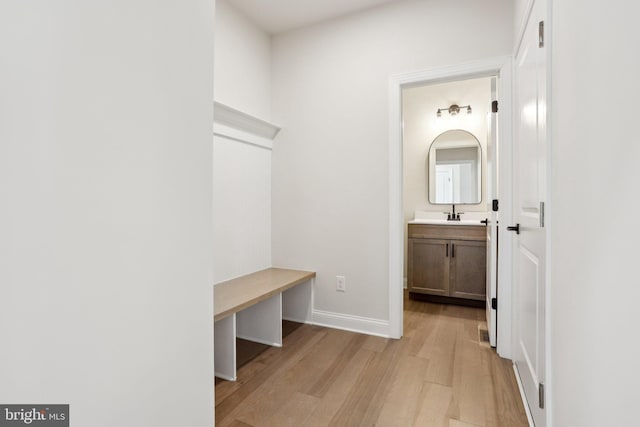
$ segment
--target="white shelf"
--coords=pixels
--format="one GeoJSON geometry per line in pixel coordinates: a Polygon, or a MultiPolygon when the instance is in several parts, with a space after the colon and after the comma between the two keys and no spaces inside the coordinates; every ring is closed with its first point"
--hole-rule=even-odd
{"type": "Polygon", "coordinates": [[[269,149],[272,149],[273,141],[281,129],[280,127],[251,115],[218,102],[214,102],[214,135],[241,142],[269,149]]]}

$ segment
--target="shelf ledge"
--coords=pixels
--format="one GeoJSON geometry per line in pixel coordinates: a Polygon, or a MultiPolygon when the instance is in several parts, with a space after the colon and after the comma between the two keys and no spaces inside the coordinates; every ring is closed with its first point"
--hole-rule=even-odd
{"type": "Polygon", "coordinates": [[[218,102],[214,102],[214,135],[237,141],[246,143],[269,149],[272,149],[273,141],[281,129],[280,127],[251,115],[218,102]]]}

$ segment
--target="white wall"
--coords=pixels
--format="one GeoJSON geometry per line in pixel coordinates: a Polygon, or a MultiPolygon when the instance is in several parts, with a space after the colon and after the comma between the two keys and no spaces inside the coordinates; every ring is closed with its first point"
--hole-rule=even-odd
{"type": "Polygon", "coordinates": [[[32,1],[7,0],[0,3],[0,228],[0,401],[4,403],[70,403],[72,426],[140,426],[213,425],[212,228],[211,219],[213,48],[213,3],[209,1],[143,0],[88,2],[82,0],[32,1]]]}
{"type": "Polygon", "coordinates": [[[518,42],[523,30],[525,25],[534,0],[514,0],[513,3],[514,41],[518,42]]]}
{"type": "Polygon", "coordinates": [[[214,141],[214,228],[215,244],[214,259],[215,283],[267,268],[271,266],[271,150],[243,143],[231,139],[215,136],[214,141]]]}
{"type": "Polygon", "coordinates": [[[289,265],[316,270],[315,309],[384,320],[388,319],[388,107],[388,77],[393,73],[453,64],[512,53],[512,10],[510,0],[494,0],[483,2],[464,0],[454,3],[443,1],[410,1],[396,2],[358,14],[277,36],[273,40],[273,119],[284,128],[274,148],[273,185],[273,264],[289,265]],[[347,293],[335,292],[335,277],[338,273],[347,277],[347,293]]]}
{"type": "Polygon", "coordinates": [[[215,80],[215,94],[217,101],[249,114],[269,121],[271,114],[271,37],[258,27],[225,0],[216,0],[215,80]]]}
{"type": "MultiPolygon", "coordinates": [[[[480,204],[459,206],[457,211],[464,212],[471,211],[486,212],[486,181],[486,146],[488,122],[487,115],[490,110],[491,94],[490,78],[481,78],[441,84],[416,87],[404,89],[402,94],[403,110],[403,188],[404,220],[405,224],[414,218],[414,211],[446,212],[451,210],[451,205],[436,205],[429,203],[428,186],[428,155],[431,144],[436,137],[447,130],[456,129],[466,130],[476,136],[482,148],[482,199],[480,204]],[[450,116],[445,110],[439,118],[435,113],[440,108],[446,108],[453,104],[472,106],[472,114],[468,115],[464,109],[457,116],[450,116]]],[[[405,254],[407,249],[407,230],[405,226],[405,254]]],[[[407,262],[405,257],[405,275],[407,262]]]]}
{"type": "MultiPolygon", "coordinates": [[[[271,150],[249,145],[234,139],[215,136],[214,141],[214,267],[216,283],[271,266],[271,150]]],[[[215,78],[216,100],[250,115],[266,120],[270,119],[271,93],[270,37],[236,10],[224,0],[219,0],[216,13],[215,78]]]]}
{"type": "Polygon", "coordinates": [[[638,195],[640,147],[639,133],[632,124],[637,122],[637,109],[633,106],[640,97],[640,57],[638,53],[637,17],[629,3],[621,0],[586,2],[568,0],[553,2],[552,77],[552,212],[551,314],[554,426],[618,426],[638,424],[637,410],[640,350],[636,336],[638,304],[640,293],[638,277],[638,216],[640,201],[638,195]]]}

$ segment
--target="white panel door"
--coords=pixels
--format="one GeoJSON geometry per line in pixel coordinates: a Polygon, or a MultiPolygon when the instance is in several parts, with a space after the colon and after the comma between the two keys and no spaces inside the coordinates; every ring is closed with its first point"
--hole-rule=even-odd
{"type": "MultiPolygon", "coordinates": [[[[487,263],[486,270],[487,274],[486,283],[486,311],[487,325],[490,343],[491,347],[496,347],[497,327],[497,310],[493,309],[491,302],[493,298],[497,298],[497,283],[498,229],[497,224],[498,218],[497,213],[492,210],[492,199],[498,199],[497,152],[497,113],[488,112],[487,158],[487,171],[486,175],[487,189],[487,210],[488,214],[487,231],[487,263]]],[[[491,78],[491,100],[497,100],[497,78],[491,78]]]]}
{"type": "Polygon", "coordinates": [[[453,203],[454,197],[453,183],[454,173],[452,165],[436,165],[436,203],[446,203],[448,204],[453,203]]]}
{"type": "Polygon", "coordinates": [[[539,24],[544,18],[544,0],[536,0],[526,28],[523,41],[516,58],[514,169],[514,221],[519,224],[519,234],[514,234],[514,241],[515,338],[514,361],[523,386],[528,406],[537,427],[546,426],[544,406],[540,393],[545,376],[545,292],[546,270],[546,232],[543,222],[543,204],[547,199],[546,168],[547,154],[546,145],[546,48],[539,45],[539,24]]]}

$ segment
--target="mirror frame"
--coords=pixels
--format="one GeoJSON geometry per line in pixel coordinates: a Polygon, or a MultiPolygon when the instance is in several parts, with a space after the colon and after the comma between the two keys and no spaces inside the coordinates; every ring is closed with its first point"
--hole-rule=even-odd
{"type": "MultiPolygon", "coordinates": [[[[453,129],[448,129],[442,132],[435,137],[430,144],[427,156],[427,200],[430,205],[449,205],[453,204],[458,205],[478,205],[482,204],[484,193],[483,185],[485,169],[483,166],[483,162],[484,154],[482,145],[477,137],[472,133],[464,129],[455,128],[453,129]],[[437,140],[443,135],[452,131],[460,131],[465,133],[472,137],[478,144],[480,156],[479,163],[480,170],[479,179],[479,201],[476,203],[437,203],[432,201],[432,184],[435,186],[435,151],[433,147],[437,140]],[[432,155],[432,150],[434,151],[432,155]]],[[[435,187],[434,188],[434,194],[435,192],[435,187]]]]}

